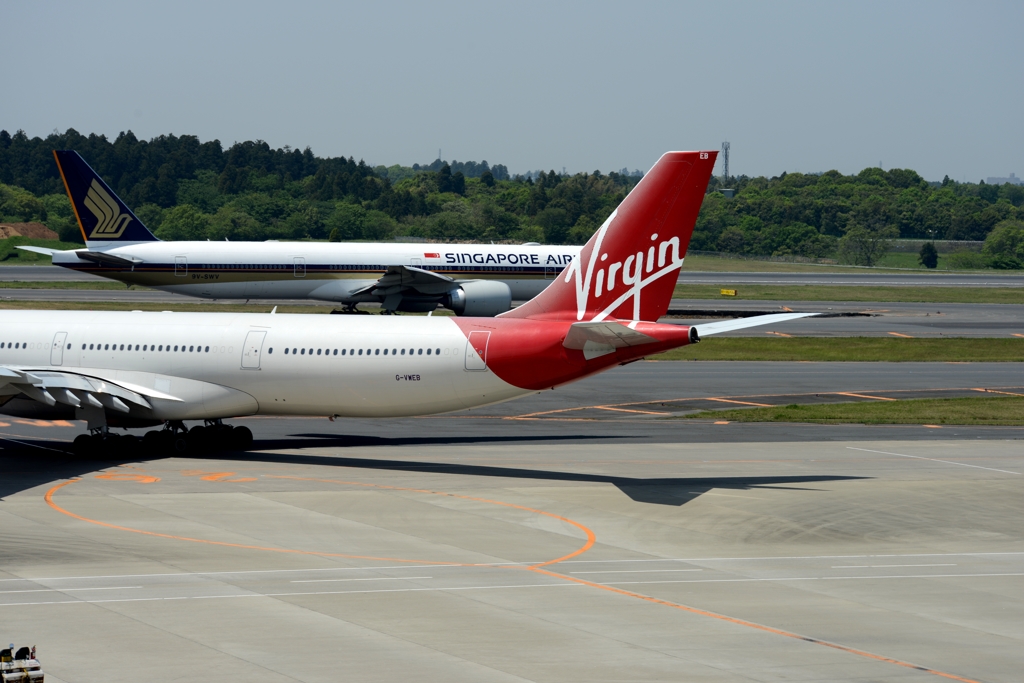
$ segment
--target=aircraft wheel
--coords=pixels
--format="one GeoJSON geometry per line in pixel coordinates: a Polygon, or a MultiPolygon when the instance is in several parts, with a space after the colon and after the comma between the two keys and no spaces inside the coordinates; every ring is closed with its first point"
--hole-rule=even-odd
{"type": "Polygon", "coordinates": [[[73,440],[73,449],[76,455],[83,457],[91,456],[94,452],[95,448],[94,438],[89,434],[81,434],[73,440]]]}
{"type": "Polygon", "coordinates": [[[109,457],[122,455],[122,441],[120,435],[109,433],[104,436],[96,436],[97,450],[97,454],[109,457]]]}
{"type": "Polygon", "coordinates": [[[186,435],[184,434],[174,434],[169,441],[169,451],[175,455],[186,455],[190,449],[190,445],[186,435]]]}
{"type": "Polygon", "coordinates": [[[212,434],[212,430],[202,426],[195,426],[189,430],[187,437],[189,448],[192,452],[201,452],[207,450],[210,444],[212,434]]]}
{"type": "Polygon", "coordinates": [[[249,428],[242,426],[237,426],[232,429],[231,436],[232,446],[237,450],[247,450],[252,446],[253,440],[253,434],[249,428]]]}
{"type": "Polygon", "coordinates": [[[141,441],[137,436],[129,434],[121,437],[120,444],[120,452],[127,455],[134,455],[139,453],[141,441]]]}

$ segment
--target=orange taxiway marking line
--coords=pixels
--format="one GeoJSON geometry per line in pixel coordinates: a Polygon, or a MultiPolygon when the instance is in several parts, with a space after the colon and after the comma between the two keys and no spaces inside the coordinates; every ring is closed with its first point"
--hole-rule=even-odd
{"type": "Polygon", "coordinates": [[[652,597],[644,594],[590,581],[540,568],[541,564],[528,568],[532,571],[609,592],[633,598],[733,624],[826,647],[865,658],[927,673],[962,683],[979,683],[978,681],[877,654],[773,627],[670,601],[652,597]]]}
{"type": "Polygon", "coordinates": [[[730,399],[720,398],[706,398],[702,400],[705,400],[735,404],[746,405],[760,407],[776,407],[774,405],[746,401],[742,401],[730,399]]]}
{"type": "Polygon", "coordinates": [[[835,395],[852,397],[869,399],[885,401],[895,401],[898,399],[863,394],[847,392],[835,392],[834,396],[835,395]]]}
{"type": "Polygon", "coordinates": [[[1011,333],[1011,336],[1018,337],[1024,337],[1024,334],[1016,333],[1011,333]]]}
{"type": "MultiPolygon", "coordinates": [[[[424,489],[338,480],[281,475],[265,475],[270,478],[340,484],[386,490],[392,490],[423,493],[479,502],[526,511],[562,521],[575,527],[584,532],[587,540],[580,548],[564,556],[534,565],[530,568],[541,567],[565,561],[582,554],[590,549],[596,543],[596,536],[593,531],[582,524],[571,519],[549,512],[516,504],[484,498],[448,493],[424,489]]],[[[449,563],[461,566],[479,566],[474,564],[449,563]]]]}
{"type": "Polygon", "coordinates": [[[889,335],[902,338],[914,338],[913,336],[899,333],[895,332],[888,332],[889,335]]]}
{"type": "Polygon", "coordinates": [[[983,388],[975,388],[971,390],[986,393],[992,393],[1005,395],[1016,396],[1024,396],[1024,394],[1002,391],[995,390],[983,388]]]}
{"type": "Polygon", "coordinates": [[[781,337],[791,338],[793,336],[789,334],[788,334],[771,331],[766,331],[765,334],[778,336],[781,337]]]}
{"type": "MultiPolygon", "coordinates": [[[[278,475],[266,475],[272,478],[333,483],[371,488],[417,492],[481,502],[532,512],[565,522],[583,531],[588,539],[579,549],[558,558],[524,567],[526,570],[621,595],[765,632],[811,643],[873,660],[920,671],[963,683],[981,683],[974,680],[907,662],[761,624],[649,596],[639,593],[548,570],[543,568],[580,555],[590,549],[597,541],[594,532],[580,523],[560,515],[525,506],[482,498],[414,488],[315,478],[278,475]]],[[[53,495],[60,489],[81,480],[72,479],[50,488],[44,497],[47,504],[56,511],[76,519],[104,527],[158,537],[229,547],[295,554],[455,566],[483,566],[478,564],[427,561],[352,555],[256,546],[207,540],[140,530],[90,519],[64,509],[53,501],[53,495]]]]}
{"type": "Polygon", "coordinates": [[[665,412],[648,411],[622,408],[610,406],[592,406],[596,409],[621,412],[663,416],[670,414],[665,412]]]}

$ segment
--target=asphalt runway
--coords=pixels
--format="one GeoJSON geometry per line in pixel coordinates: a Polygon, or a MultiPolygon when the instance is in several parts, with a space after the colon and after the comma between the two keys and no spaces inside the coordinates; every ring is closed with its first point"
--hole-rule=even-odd
{"type": "MultiPolygon", "coordinates": [[[[695,324],[719,317],[714,312],[771,313],[789,310],[825,313],[827,317],[788,322],[769,329],[755,328],[728,333],[728,336],[763,336],[767,334],[828,337],[871,336],[939,337],[944,336],[987,337],[1024,336],[1024,305],[1004,304],[966,304],[774,301],[720,300],[673,300],[671,304],[672,317],[664,321],[695,324]],[[690,316],[689,311],[712,315],[690,316]]],[[[81,290],[9,289],[0,291],[0,301],[52,301],[143,304],[167,304],[169,308],[182,304],[212,304],[235,303],[222,300],[207,300],[153,290],[81,290]]],[[[276,305],[328,306],[329,302],[306,300],[250,300],[251,304],[266,306],[268,311],[276,305]]]]}
{"type": "Polygon", "coordinates": [[[0,617],[9,640],[36,644],[49,680],[167,680],[211,675],[226,680],[271,681],[848,681],[1017,681],[1024,666],[1024,462],[1019,429],[714,424],[649,414],[687,412],[674,404],[789,401],[798,394],[974,391],[1008,386],[1007,364],[656,363],[643,361],[556,391],[457,415],[405,420],[245,419],[258,436],[253,452],[189,458],[130,457],[100,461],[78,461],[59,452],[76,428],[5,419],[0,431],[0,617]]]}

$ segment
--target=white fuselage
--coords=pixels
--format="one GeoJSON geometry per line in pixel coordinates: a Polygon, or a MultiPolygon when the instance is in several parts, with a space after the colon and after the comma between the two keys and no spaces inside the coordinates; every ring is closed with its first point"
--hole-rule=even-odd
{"type": "Polygon", "coordinates": [[[116,382],[148,397],[156,419],[194,419],[248,415],[330,415],[376,417],[417,415],[451,411],[498,402],[532,392],[504,383],[488,369],[467,369],[467,338],[451,318],[442,317],[368,317],[213,313],[4,311],[0,316],[0,365],[45,372],[77,373],[116,382]]]}
{"type": "Polygon", "coordinates": [[[197,297],[225,299],[287,299],[306,298],[345,303],[376,300],[356,293],[379,280],[389,266],[409,266],[434,272],[457,281],[478,280],[499,280],[508,284],[514,300],[525,301],[540,293],[582,248],[575,246],[400,243],[263,242],[155,242],[102,245],[90,244],[90,249],[131,263],[101,263],[79,258],[73,250],[53,254],[53,264],[134,284],[197,297]]]}

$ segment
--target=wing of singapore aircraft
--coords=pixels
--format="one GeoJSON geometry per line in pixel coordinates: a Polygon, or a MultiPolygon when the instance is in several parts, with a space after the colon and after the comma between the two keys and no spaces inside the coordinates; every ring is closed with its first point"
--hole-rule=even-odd
{"type": "Polygon", "coordinates": [[[510,309],[512,300],[524,301],[537,296],[580,251],[578,246],[382,243],[160,241],[75,151],[53,152],[87,247],[68,251],[26,246],[21,248],[51,255],[53,264],[137,285],[209,299],[313,299],[339,303],[352,312],[358,303],[380,303],[385,311],[426,312],[443,305],[465,316],[492,316],[510,309]]]}
{"type": "Polygon", "coordinates": [[[560,275],[532,301],[494,318],[407,316],[351,316],[197,313],[0,311],[0,412],[21,416],[86,420],[90,433],[75,440],[83,451],[116,446],[107,426],[165,426],[165,430],[148,432],[146,438],[181,451],[212,444],[246,448],[252,437],[245,427],[229,429],[221,419],[258,414],[375,417],[424,415],[487,405],[562,385],[643,357],[699,341],[701,336],[812,315],[804,313],[770,315],[691,327],[656,322],[666,313],[715,160],[716,152],[666,152],[560,275]],[[185,432],[185,420],[205,422],[185,432]]]}

